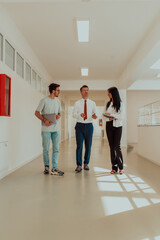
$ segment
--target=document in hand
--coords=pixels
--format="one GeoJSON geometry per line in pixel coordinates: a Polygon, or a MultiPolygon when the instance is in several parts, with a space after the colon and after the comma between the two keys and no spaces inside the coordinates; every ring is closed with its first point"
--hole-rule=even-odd
{"type": "MultiPolygon", "coordinates": [[[[111,115],[103,114],[104,117],[111,118],[115,118],[111,115]]],[[[117,120],[116,117],[115,120],[117,120]]]]}
{"type": "MultiPolygon", "coordinates": [[[[41,115],[47,120],[52,122],[49,124],[53,125],[51,124],[56,124],[56,114],[54,113],[52,114],[45,114],[41,115]]],[[[45,124],[43,121],[42,123],[43,127],[45,124]]]]}

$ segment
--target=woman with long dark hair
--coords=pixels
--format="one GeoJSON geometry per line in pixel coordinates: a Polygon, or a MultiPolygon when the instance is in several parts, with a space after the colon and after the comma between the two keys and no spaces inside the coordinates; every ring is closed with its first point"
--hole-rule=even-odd
{"type": "Polygon", "coordinates": [[[123,157],[122,155],[120,141],[121,143],[122,130],[124,114],[124,107],[120,97],[118,89],[115,87],[113,87],[108,89],[108,95],[109,99],[110,99],[105,108],[105,112],[104,116],[106,121],[106,133],[108,138],[110,149],[111,161],[112,167],[111,174],[113,174],[117,173],[119,168],[119,173],[122,174],[123,172],[123,157]]]}

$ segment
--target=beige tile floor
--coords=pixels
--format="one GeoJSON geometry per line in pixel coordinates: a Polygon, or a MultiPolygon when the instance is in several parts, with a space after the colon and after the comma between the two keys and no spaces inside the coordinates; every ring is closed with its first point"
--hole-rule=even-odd
{"type": "Polygon", "coordinates": [[[59,168],[65,171],[65,176],[61,177],[42,174],[43,167],[42,162],[42,157],[38,158],[0,181],[0,240],[36,240],[49,239],[60,240],[64,239],[71,240],[75,239],[94,240],[102,239],[115,240],[160,240],[160,167],[136,155],[136,151],[134,149],[128,153],[123,149],[125,165],[125,175],[109,175],[110,164],[109,151],[106,141],[95,138],[93,142],[90,168],[89,172],[82,172],[78,174],[74,173],[75,163],[75,139],[63,142],[60,148],[60,153],[59,168]]]}

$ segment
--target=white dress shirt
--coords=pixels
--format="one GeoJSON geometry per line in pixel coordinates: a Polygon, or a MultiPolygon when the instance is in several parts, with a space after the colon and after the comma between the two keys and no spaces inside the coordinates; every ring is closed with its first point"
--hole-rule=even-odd
{"type": "MultiPolygon", "coordinates": [[[[105,105],[104,113],[111,113],[109,114],[115,118],[117,119],[115,120],[113,120],[113,126],[115,127],[119,127],[123,126],[123,122],[125,115],[125,111],[123,102],[121,102],[121,105],[119,111],[117,112],[115,108],[114,110],[113,104],[111,101],[110,105],[106,111],[106,107],[105,105]]],[[[109,118],[103,117],[103,120],[107,122],[110,121],[109,118]]]]}
{"type": "Polygon", "coordinates": [[[73,117],[77,119],[77,122],[82,123],[92,123],[92,115],[95,114],[96,114],[97,110],[96,111],[96,106],[95,102],[89,99],[88,98],[86,102],[87,106],[87,118],[85,121],[83,117],[81,117],[81,114],[84,113],[84,109],[85,99],[82,99],[80,100],[76,102],[75,101],[73,112],[73,117]]]}

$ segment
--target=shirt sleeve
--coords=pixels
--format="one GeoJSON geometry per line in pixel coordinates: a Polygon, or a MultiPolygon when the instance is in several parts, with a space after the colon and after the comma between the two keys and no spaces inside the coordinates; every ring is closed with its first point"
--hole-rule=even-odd
{"type": "Polygon", "coordinates": [[[93,106],[92,114],[97,114],[97,110],[96,103],[94,101],[93,106]]]}
{"type": "Polygon", "coordinates": [[[72,113],[73,118],[74,118],[78,119],[79,117],[78,108],[77,103],[74,104],[73,115],[72,113]]]}
{"type": "Polygon", "coordinates": [[[44,103],[44,99],[41,99],[41,100],[36,110],[36,111],[41,112],[42,112],[43,109],[45,104],[44,103]]]}
{"type": "Polygon", "coordinates": [[[118,120],[123,120],[124,118],[125,112],[124,105],[125,104],[121,103],[121,106],[118,112],[119,113],[110,114],[118,120]]]}

